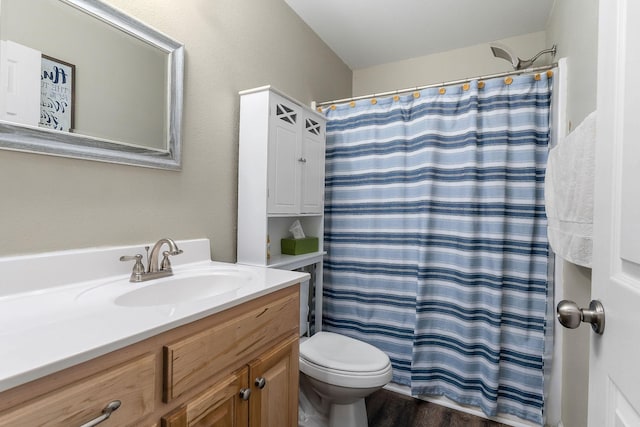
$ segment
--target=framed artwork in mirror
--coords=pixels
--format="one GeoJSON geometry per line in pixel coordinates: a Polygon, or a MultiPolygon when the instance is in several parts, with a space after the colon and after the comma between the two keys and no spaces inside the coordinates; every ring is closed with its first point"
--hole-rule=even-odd
{"type": "Polygon", "coordinates": [[[74,124],[74,106],[75,65],[43,54],[41,64],[41,87],[40,110],[40,121],[38,126],[62,131],[73,132],[74,124]]]}

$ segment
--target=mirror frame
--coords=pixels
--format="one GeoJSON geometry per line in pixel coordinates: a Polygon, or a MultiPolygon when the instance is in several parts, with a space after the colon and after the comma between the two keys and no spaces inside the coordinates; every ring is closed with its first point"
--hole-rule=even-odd
{"type": "Polygon", "coordinates": [[[168,54],[167,114],[166,120],[167,150],[154,149],[132,144],[53,130],[34,126],[15,124],[0,120],[0,149],[43,154],[113,163],[172,170],[181,170],[181,141],[183,98],[184,62],[184,45],[118,10],[98,0],[59,0],[78,9],[168,54]]]}

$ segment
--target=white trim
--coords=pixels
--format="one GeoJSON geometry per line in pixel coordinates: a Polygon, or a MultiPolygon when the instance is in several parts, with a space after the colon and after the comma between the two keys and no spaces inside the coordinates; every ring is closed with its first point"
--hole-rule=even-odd
{"type": "MultiPolygon", "coordinates": [[[[545,406],[544,417],[545,425],[552,426],[557,423],[561,423],[563,390],[562,385],[563,353],[563,336],[565,329],[561,327],[559,323],[555,322],[555,315],[547,321],[554,321],[552,363],[548,385],[545,385],[545,406]]],[[[568,83],[567,77],[568,73],[568,58],[561,58],[558,62],[557,72],[553,85],[551,129],[551,146],[555,146],[567,133],[568,127],[566,111],[568,83]]],[[[558,303],[564,299],[564,283],[563,278],[564,260],[551,252],[554,257],[554,264],[555,268],[553,281],[554,285],[553,305],[551,308],[554,313],[558,303]]]]}

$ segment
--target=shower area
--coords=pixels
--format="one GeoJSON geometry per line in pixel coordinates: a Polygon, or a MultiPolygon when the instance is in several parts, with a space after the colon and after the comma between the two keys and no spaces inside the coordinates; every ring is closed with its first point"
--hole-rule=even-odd
{"type": "MultiPolygon", "coordinates": [[[[443,396],[458,405],[475,407],[487,416],[510,415],[537,425],[545,423],[553,345],[553,258],[547,243],[544,186],[547,153],[557,131],[554,127],[560,71],[557,65],[519,70],[532,65],[506,52],[493,50],[495,56],[511,60],[515,71],[406,90],[320,104],[327,119],[325,214],[323,329],[358,338],[377,346],[388,354],[394,367],[393,383],[414,396],[443,396]]],[[[555,53],[555,47],[542,53],[555,53]]]]}

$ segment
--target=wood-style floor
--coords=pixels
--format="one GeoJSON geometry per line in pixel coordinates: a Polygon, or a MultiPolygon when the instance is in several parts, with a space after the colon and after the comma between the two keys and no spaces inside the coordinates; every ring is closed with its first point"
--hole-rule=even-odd
{"type": "Polygon", "coordinates": [[[366,400],[366,404],[369,427],[508,427],[506,425],[444,407],[436,404],[424,401],[382,389],[369,396],[366,400]]]}

